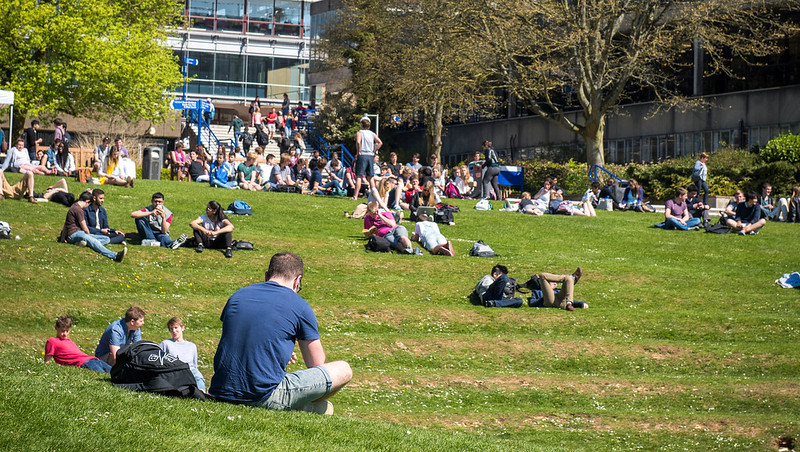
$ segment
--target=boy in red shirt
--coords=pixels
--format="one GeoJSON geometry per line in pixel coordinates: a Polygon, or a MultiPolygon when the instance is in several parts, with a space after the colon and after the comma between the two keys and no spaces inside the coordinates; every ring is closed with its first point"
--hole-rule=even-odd
{"type": "Polygon", "coordinates": [[[110,373],[111,366],[105,362],[89,355],[81,351],[75,343],[71,341],[68,336],[73,325],[73,319],[69,316],[61,316],[56,320],[55,327],[58,336],[49,338],[46,343],[44,361],[48,363],[53,360],[60,365],[80,367],[98,372],[110,373]]]}

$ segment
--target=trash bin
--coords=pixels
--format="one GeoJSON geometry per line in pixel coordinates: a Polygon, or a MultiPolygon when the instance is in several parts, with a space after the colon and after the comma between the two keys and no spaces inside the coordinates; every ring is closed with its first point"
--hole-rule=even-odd
{"type": "Polygon", "coordinates": [[[150,180],[160,180],[161,174],[161,169],[163,162],[163,152],[162,148],[154,146],[144,147],[143,153],[142,166],[142,178],[150,180]]]}

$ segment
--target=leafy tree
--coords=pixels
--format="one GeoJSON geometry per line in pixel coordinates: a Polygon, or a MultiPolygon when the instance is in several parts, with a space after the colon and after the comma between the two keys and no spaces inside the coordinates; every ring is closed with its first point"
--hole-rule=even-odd
{"type": "Polygon", "coordinates": [[[486,72],[481,66],[480,47],[473,46],[464,39],[465,26],[459,19],[459,0],[345,0],[338,19],[324,33],[321,45],[329,67],[346,66],[352,71],[352,88],[361,105],[386,117],[394,113],[403,113],[406,118],[419,119],[419,112],[426,127],[428,154],[440,156],[444,121],[479,109],[493,101],[492,93],[486,82],[486,72]]]}
{"type": "Polygon", "coordinates": [[[163,93],[178,86],[182,80],[179,66],[165,42],[168,28],[180,24],[181,3],[167,0],[5,0],[0,3],[0,88],[15,91],[15,130],[19,131],[26,116],[50,116],[61,113],[100,119],[119,114],[131,118],[159,121],[169,110],[169,104],[163,93]]]}
{"type": "Polygon", "coordinates": [[[581,136],[585,143],[588,164],[604,164],[603,137],[606,115],[639,89],[670,106],[685,101],[674,90],[677,75],[690,66],[687,57],[694,42],[700,43],[709,61],[705,68],[706,75],[721,72],[730,73],[731,58],[745,59],[776,52],[775,38],[787,31],[788,26],[769,6],[779,4],[786,8],[797,4],[796,0],[776,2],[753,0],[464,0],[462,19],[470,27],[473,45],[487,45],[491,51],[483,53],[494,56],[493,67],[504,88],[527,104],[533,112],[581,136]],[[576,121],[567,112],[579,110],[576,121]]]}

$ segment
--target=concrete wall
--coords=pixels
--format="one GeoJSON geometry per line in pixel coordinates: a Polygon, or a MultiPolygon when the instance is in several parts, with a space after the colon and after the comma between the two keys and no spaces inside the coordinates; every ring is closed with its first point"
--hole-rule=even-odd
{"type": "MultiPolygon", "coordinates": [[[[715,106],[698,110],[667,110],[652,116],[654,104],[635,104],[621,107],[618,113],[610,114],[607,119],[605,141],[649,137],[662,137],[673,134],[710,132],[724,130],[736,131],[760,127],[775,131],[774,136],[780,129],[800,132],[800,85],[736,93],[705,98],[715,106]]],[[[516,158],[534,156],[562,159],[569,158],[585,159],[582,141],[579,136],[537,116],[531,116],[448,126],[443,141],[442,160],[458,161],[465,155],[480,149],[480,143],[484,140],[492,140],[496,150],[507,157],[516,158]]],[[[426,153],[424,130],[395,132],[394,136],[398,144],[408,152],[426,153]]],[[[580,116],[579,111],[568,114],[570,120],[577,121],[580,116]]],[[[614,160],[607,155],[608,162],[614,160]]]]}

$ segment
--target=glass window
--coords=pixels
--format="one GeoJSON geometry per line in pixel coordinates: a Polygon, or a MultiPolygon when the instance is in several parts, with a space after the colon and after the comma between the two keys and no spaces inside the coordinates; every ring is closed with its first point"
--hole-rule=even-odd
{"type": "Polygon", "coordinates": [[[196,52],[188,52],[188,57],[196,59],[198,61],[198,65],[188,66],[187,71],[190,77],[197,79],[212,80],[214,77],[214,56],[212,53],[196,52]]]}
{"type": "Polygon", "coordinates": [[[244,59],[243,55],[225,54],[218,54],[216,56],[215,80],[234,81],[240,82],[244,80],[244,71],[243,69],[244,59]]]}
{"type": "Polygon", "coordinates": [[[221,19],[243,19],[244,15],[244,0],[218,0],[217,9],[217,16],[221,19]]]}
{"type": "Polygon", "coordinates": [[[275,23],[281,25],[276,25],[275,30],[277,34],[291,36],[300,36],[300,27],[302,12],[302,2],[298,1],[284,0],[275,0],[274,19],[275,23]]]}
{"type": "Polygon", "coordinates": [[[263,57],[249,56],[247,62],[247,83],[267,84],[267,73],[271,66],[270,58],[263,57]]]}
{"type": "Polygon", "coordinates": [[[247,31],[250,33],[255,33],[271,35],[272,33],[273,7],[273,0],[249,0],[247,4],[248,26],[247,31]]]}
{"type": "Polygon", "coordinates": [[[215,0],[189,0],[188,12],[189,16],[204,17],[213,17],[215,8],[215,0]]]}

